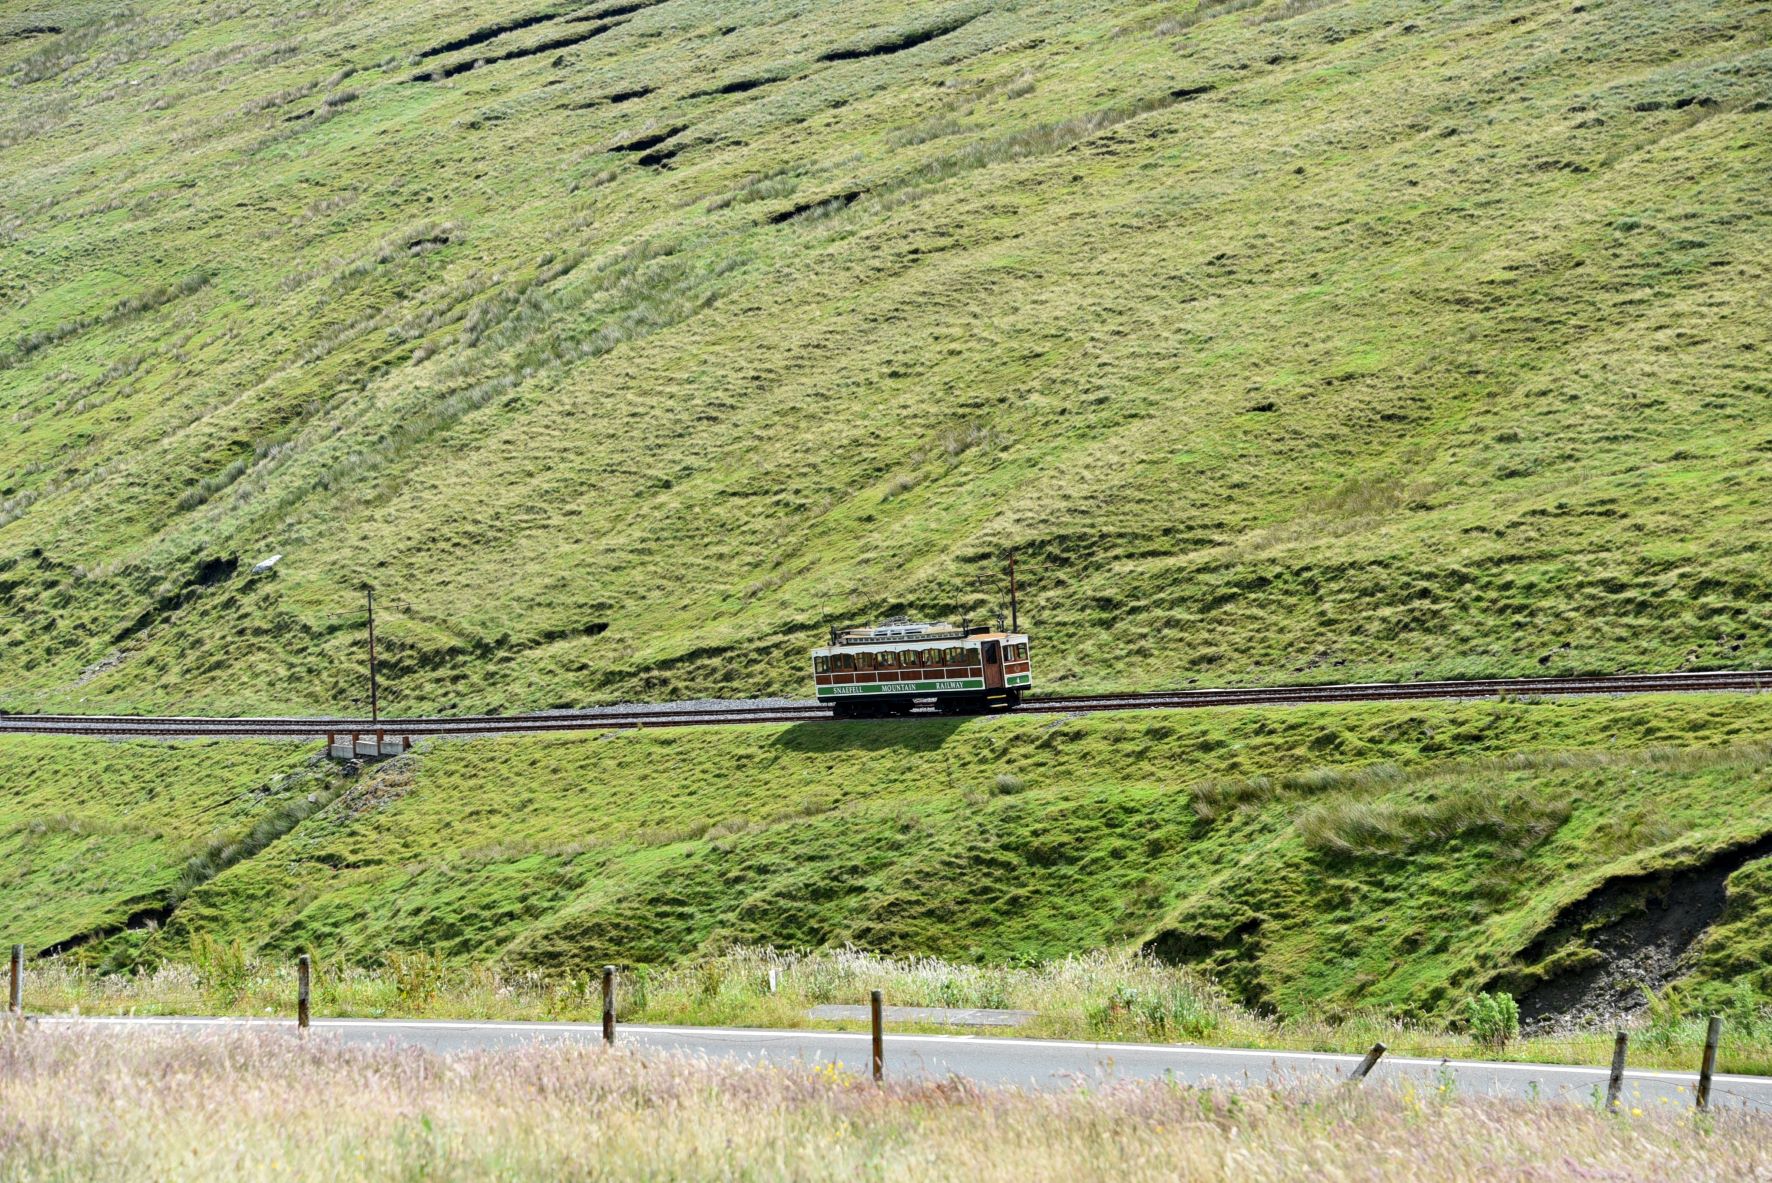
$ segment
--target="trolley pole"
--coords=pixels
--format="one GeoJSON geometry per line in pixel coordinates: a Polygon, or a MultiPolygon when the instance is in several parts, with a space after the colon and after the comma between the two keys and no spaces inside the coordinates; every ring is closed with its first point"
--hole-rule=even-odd
{"type": "Polygon", "coordinates": [[[368,650],[370,699],[372,722],[379,721],[378,693],[373,605],[373,587],[366,583],[365,588],[368,613],[368,650]]]}

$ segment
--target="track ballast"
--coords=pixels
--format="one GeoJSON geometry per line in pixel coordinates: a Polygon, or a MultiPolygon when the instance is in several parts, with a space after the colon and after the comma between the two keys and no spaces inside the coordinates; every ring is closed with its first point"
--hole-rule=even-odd
{"type": "MultiPolygon", "coordinates": [[[[518,715],[432,716],[406,718],[314,717],[221,718],[181,716],[0,715],[0,733],[170,738],[261,737],[317,739],[332,735],[474,736],[517,733],[833,721],[830,709],[812,703],[756,706],[669,704],[518,715]]],[[[1503,678],[1456,681],[1288,686],[1041,697],[1025,699],[1016,713],[1080,714],[1104,711],[1352,703],[1391,701],[1712,692],[1758,692],[1772,688],[1772,671],[1719,672],[1547,678],[1503,678]]],[[[931,711],[912,718],[937,717],[931,711]]]]}

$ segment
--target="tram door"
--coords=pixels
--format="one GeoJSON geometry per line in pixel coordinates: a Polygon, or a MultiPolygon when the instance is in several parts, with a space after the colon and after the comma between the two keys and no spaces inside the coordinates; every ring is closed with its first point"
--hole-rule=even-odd
{"type": "Polygon", "coordinates": [[[986,689],[1001,689],[1005,685],[1000,642],[993,640],[982,641],[981,654],[986,689]]]}

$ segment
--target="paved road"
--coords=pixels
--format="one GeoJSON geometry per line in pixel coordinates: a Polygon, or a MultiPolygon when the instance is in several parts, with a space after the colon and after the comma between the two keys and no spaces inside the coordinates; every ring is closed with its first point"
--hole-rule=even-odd
{"type": "MultiPolygon", "coordinates": [[[[1351,1055],[978,1037],[965,1035],[888,1035],[885,1048],[888,1075],[963,1076],[985,1083],[1054,1088],[1080,1080],[1171,1077],[1182,1082],[1258,1083],[1286,1078],[1334,1080],[1345,1075],[1360,1059],[1351,1055]]],[[[867,1034],[823,1031],[727,1029],[624,1025],[617,1034],[621,1043],[649,1048],[778,1063],[837,1063],[860,1075],[870,1070],[867,1034]]],[[[1449,1079],[1459,1094],[1491,1094],[1591,1102],[1605,1091],[1605,1068],[1431,1060],[1386,1056],[1372,1075],[1373,1081],[1413,1079],[1419,1088],[1434,1089],[1449,1079]]],[[[442,1053],[503,1048],[550,1040],[593,1042],[600,1039],[600,1028],[590,1024],[413,1020],[316,1019],[313,1030],[349,1043],[414,1045],[442,1053]]],[[[1691,1105],[1694,1073],[1628,1071],[1624,1091],[1627,1105],[1691,1105]]],[[[195,1032],[244,1027],[294,1027],[289,1020],[186,1018],[44,1018],[40,1022],[98,1024],[126,1029],[171,1028],[195,1032]]],[[[1720,1107],[1747,1107],[1772,1113],[1772,1077],[1717,1075],[1712,1102],[1720,1107]]]]}

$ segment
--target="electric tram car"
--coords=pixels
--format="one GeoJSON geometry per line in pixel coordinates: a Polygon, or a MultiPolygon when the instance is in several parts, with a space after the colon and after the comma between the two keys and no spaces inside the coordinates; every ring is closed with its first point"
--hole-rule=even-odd
{"type": "Polygon", "coordinates": [[[812,651],[813,674],[818,702],[830,705],[839,718],[909,714],[917,703],[930,704],[947,713],[966,714],[1014,708],[1031,685],[1028,636],[998,627],[922,623],[896,618],[874,627],[832,629],[831,644],[812,651]]]}

